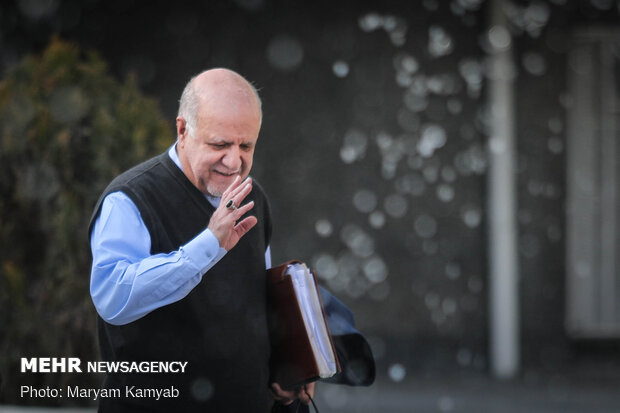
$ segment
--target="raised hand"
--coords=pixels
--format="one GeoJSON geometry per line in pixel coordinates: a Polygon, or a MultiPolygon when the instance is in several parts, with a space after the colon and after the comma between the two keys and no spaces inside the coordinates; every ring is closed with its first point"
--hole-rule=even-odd
{"type": "Polygon", "coordinates": [[[217,238],[221,247],[227,250],[232,249],[243,236],[252,228],[256,225],[258,219],[254,216],[249,216],[239,222],[236,222],[254,206],[253,200],[244,205],[240,206],[242,202],[252,189],[252,181],[250,177],[242,181],[240,177],[236,177],[232,184],[223,193],[221,199],[220,204],[212,216],[209,222],[208,227],[217,238]]]}

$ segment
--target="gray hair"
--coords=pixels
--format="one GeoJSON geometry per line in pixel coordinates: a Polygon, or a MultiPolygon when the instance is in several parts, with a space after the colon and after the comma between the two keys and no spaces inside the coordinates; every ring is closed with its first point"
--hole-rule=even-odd
{"type": "MultiPolygon", "coordinates": [[[[195,75],[187,83],[183,91],[179,102],[178,117],[182,117],[186,122],[186,130],[189,135],[193,137],[197,126],[197,115],[200,103],[198,94],[196,92],[193,81],[199,75],[195,75]]],[[[246,80],[257,100],[262,120],[262,102],[257,90],[253,84],[246,80]]]]}
{"type": "Polygon", "coordinates": [[[193,81],[196,76],[194,76],[187,83],[183,91],[179,102],[178,117],[182,117],[186,122],[186,131],[191,136],[195,136],[194,132],[196,128],[197,118],[196,120],[199,104],[199,98],[193,86],[193,81]]]}

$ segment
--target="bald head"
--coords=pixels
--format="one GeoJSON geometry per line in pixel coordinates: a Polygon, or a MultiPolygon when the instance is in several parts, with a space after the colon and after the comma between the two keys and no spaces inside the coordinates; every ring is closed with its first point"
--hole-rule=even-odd
{"type": "Polygon", "coordinates": [[[246,105],[250,107],[254,106],[262,120],[262,103],[257,91],[252,84],[239,74],[231,70],[223,68],[215,68],[203,72],[193,77],[186,85],[180,100],[178,115],[186,120],[188,132],[193,136],[196,129],[198,117],[201,112],[221,109],[234,110],[246,105]]]}
{"type": "Polygon", "coordinates": [[[262,120],[261,102],[255,89],[248,81],[238,74],[227,69],[213,69],[204,72],[191,79],[184,91],[180,101],[179,113],[176,120],[177,130],[177,143],[176,147],[184,174],[201,192],[219,197],[233,182],[236,177],[246,178],[252,166],[254,150],[257,142],[262,120]]]}

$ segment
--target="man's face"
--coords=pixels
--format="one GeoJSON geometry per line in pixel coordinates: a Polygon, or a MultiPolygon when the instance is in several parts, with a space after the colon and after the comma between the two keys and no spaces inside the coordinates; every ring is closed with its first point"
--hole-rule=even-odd
{"type": "Polygon", "coordinates": [[[247,177],[252,166],[254,152],[261,124],[260,110],[254,105],[247,105],[225,104],[214,107],[205,103],[199,109],[196,127],[191,136],[179,126],[179,122],[184,125],[185,121],[181,118],[177,119],[177,129],[179,136],[177,148],[184,172],[188,178],[199,190],[212,196],[219,197],[232,183],[236,176],[247,177]]]}

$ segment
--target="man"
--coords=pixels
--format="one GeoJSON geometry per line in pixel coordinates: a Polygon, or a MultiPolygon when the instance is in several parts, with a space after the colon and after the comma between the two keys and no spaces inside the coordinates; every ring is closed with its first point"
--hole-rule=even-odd
{"type": "Polygon", "coordinates": [[[312,383],[296,391],[283,391],[277,383],[268,383],[269,343],[265,310],[265,268],[270,266],[271,219],[267,198],[258,184],[249,177],[262,120],[261,101],[254,87],[240,75],[227,69],[211,69],[190,80],[182,94],[176,125],[177,141],[168,151],[129,170],[112,181],[96,205],[89,230],[93,260],[91,275],[91,295],[99,316],[99,339],[103,359],[111,361],[188,361],[185,373],[129,373],[107,374],[105,388],[120,389],[123,397],[100,399],[101,412],[176,411],[253,412],[268,411],[275,400],[285,406],[297,399],[308,405],[314,390],[312,383]],[[177,397],[136,397],[135,389],[173,389],[180,391],[177,397]]]}

